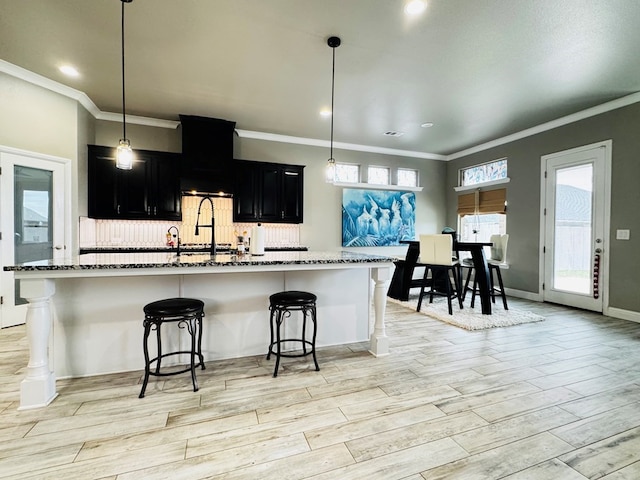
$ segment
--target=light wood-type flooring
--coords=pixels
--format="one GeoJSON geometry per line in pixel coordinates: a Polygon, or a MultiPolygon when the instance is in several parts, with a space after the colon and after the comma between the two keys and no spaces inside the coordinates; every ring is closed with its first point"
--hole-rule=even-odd
{"type": "Polygon", "coordinates": [[[59,397],[47,408],[18,412],[19,385],[28,359],[24,326],[0,330],[0,478],[31,479],[292,479],[409,479],[608,479],[640,479],[640,324],[567,308],[511,298],[509,307],[532,310],[546,316],[545,322],[469,332],[388,303],[387,322],[391,351],[387,358],[371,357],[365,343],[319,349],[320,372],[314,371],[311,358],[283,360],[284,369],[276,379],[272,377],[273,360],[254,357],[208,363],[205,371],[198,371],[200,391],[193,393],[188,374],[151,381],[145,399],[138,399],[142,372],[136,372],[58,381],[59,397]]]}

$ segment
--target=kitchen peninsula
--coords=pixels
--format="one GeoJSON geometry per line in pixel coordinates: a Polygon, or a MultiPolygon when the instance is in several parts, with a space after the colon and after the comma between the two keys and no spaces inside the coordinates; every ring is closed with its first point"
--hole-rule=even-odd
{"type": "MultiPolygon", "coordinates": [[[[389,354],[384,322],[386,290],[393,258],[346,252],[267,252],[263,256],[192,253],[178,256],[173,253],[132,253],[88,254],[60,260],[47,260],[6,267],[20,281],[22,296],[28,300],[27,331],[30,355],[26,376],[21,385],[20,410],[48,405],[56,397],[55,379],[127,371],[142,370],[144,363],[142,349],[142,307],[151,301],[173,297],[195,297],[205,301],[203,352],[207,361],[266,353],[269,336],[268,313],[268,296],[281,290],[308,290],[318,295],[318,346],[325,346],[370,340],[370,352],[377,357],[389,354]],[[370,309],[373,283],[373,316],[370,309]]],[[[168,336],[163,342],[170,348],[177,346],[168,336]]],[[[174,338],[174,342],[185,342],[187,338],[174,338]]]]}

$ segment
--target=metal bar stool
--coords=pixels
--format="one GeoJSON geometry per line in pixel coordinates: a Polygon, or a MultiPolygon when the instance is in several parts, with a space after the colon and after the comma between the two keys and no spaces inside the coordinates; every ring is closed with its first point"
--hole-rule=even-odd
{"type": "Polygon", "coordinates": [[[281,357],[293,358],[294,357],[302,357],[311,354],[313,358],[315,366],[315,370],[319,372],[319,367],[316,356],[315,344],[317,329],[316,306],[317,296],[309,292],[297,291],[285,291],[270,295],[270,342],[268,352],[266,359],[269,360],[271,355],[275,355],[276,360],[273,377],[277,377],[281,357]],[[281,328],[285,318],[290,318],[292,311],[302,311],[302,331],[301,338],[281,338],[281,328]],[[296,342],[302,344],[302,353],[282,353],[282,345],[284,342],[296,342]],[[313,331],[311,340],[307,340],[306,335],[306,325],[308,315],[313,323],[313,331]]]}
{"type": "Polygon", "coordinates": [[[202,338],[202,318],[204,314],[204,304],[201,300],[188,298],[172,298],[149,303],[144,308],[145,318],[143,322],[144,329],[143,346],[145,361],[145,376],[139,397],[143,399],[150,375],[159,376],[170,376],[190,371],[193,385],[194,392],[198,391],[198,385],[195,370],[199,365],[203,371],[205,366],[201,348],[202,338]],[[179,328],[187,330],[191,338],[191,349],[162,353],[161,324],[169,322],[175,322],[179,328]],[[182,370],[165,373],[160,372],[162,357],[185,354],[190,356],[190,364],[182,370]],[[148,338],[152,329],[156,329],[157,347],[157,357],[149,359],[148,338]],[[155,368],[153,372],[151,366],[155,361],[155,368]],[[196,355],[198,359],[196,364],[196,355]]]}

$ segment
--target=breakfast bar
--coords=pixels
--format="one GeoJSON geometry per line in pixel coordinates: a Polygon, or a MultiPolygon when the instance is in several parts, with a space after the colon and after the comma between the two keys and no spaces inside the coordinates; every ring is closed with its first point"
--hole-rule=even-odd
{"type": "MultiPolygon", "coordinates": [[[[174,253],[122,253],[88,254],[60,260],[47,260],[6,267],[21,282],[21,293],[29,302],[26,320],[30,359],[21,386],[20,410],[47,406],[57,396],[55,378],[84,376],[140,370],[144,367],[142,347],[142,306],[158,299],[176,297],[194,297],[205,301],[204,335],[202,344],[205,361],[265,354],[269,340],[268,296],[276,292],[286,290],[306,290],[318,295],[318,346],[336,345],[370,340],[369,350],[375,356],[388,355],[388,344],[384,322],[386,291],[393,258],[339,251],[335,252],[268,252],[262,256],[194,253],[179,256],[174,253]]],[[[175,344],[182,344],[187,338],[174,338],[175,344]]]]}

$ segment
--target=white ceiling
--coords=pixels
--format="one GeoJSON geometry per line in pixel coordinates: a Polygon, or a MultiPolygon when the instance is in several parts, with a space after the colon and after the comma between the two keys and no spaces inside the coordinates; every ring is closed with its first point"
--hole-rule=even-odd
{"type": "MultiPolygon", "coordinates": [[[[238,129],[323,140],[329,139],[330,120],[319,116],[320,109],[331,105],[331,49],[325,42],[330,35],[341,36],[342,44],[336,51],[335,116],[335,141],[362,145],[447,155],[640,91],[640,0],[430,0],[422,17],[410,19],[403,14],[403,0],[135,0],[125,6],[127,114],[177,121],[179,113],[235,120],[238,129]],[[405,132],[401,137],[387,137],[382,134],[389,130],[405,132]],[[420,128],[423,122],[434,122],[432,129],[420,128]]],[[[121,112],[120,27],[121,0],[0,0],[0,59],[84,92],[104,112],[121,112]],[[59,65],[73,64],[82,75],[70,80],[58,71],[59,65]]]]}

